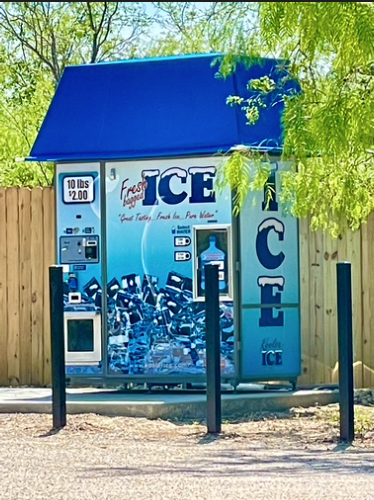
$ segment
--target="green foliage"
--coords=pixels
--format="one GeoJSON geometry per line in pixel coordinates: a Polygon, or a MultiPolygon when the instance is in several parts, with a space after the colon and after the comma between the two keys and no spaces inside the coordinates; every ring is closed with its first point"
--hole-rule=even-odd
{"type": "Polygon", "coordinates": [[[0,35],[16,60],[27,60],[34,59],[48,72],[57,84],[65,66],[72,64],[92,63],[115,58],[129,58],[135,54],[140,35],[144,32],[151,22],[150,18],[146,13],[144,4],[137,2],[8,2],[0,4],[0,35]]]}
{"type": "Polygon", "coordinates": [[[275,81],[267,76],[265,76],[258,79],[253,79],[249,81],[247,87],[249,91],[252,91],[250,97],[246,99],[239,96],[229,96],[226,101],[227,104],[231,106],[237,105],[241,105],[241,108],[245,113],[247,120],[247,125],[255,125],[260,117],[260,112],[261,108],[266,108],[265,97],[270,93],[274,91],[276,87],[275,81]]]}
{"type": "Polygon", "coordinates": [[[199,53],[220,52],[227,54],[226,58],[222,61],[219,70],[220,76],[227,76],[235,67],[238,62],[250,64],[258,54],[257,48],[258,44],[257,36],[258,30],[257,16],[258,4],[253,2],[152,2],[156,12],[155,18],[158,26],[157,34],[149,44],[150,55],[173,55],[199,53]]]}
{"type": "MultiPolygon", "coordinates": [[[[263,190],[268,180],[270,172],[270,163],[264,159],[261,155],[249,150],[234,150],[227,161],[223,161],[218,170],[217,189],[222,191],[228,184],[234,192],[233,198],[234,214],[237,215],[241,209],[249,191],[263,190]]],[[[270,202],[272,198],[271,186],[268,186],[267,193],[267,201],[270,202]]]]}
{"type": "Polygon", "coordinates": [[[52,181],[52,165],[27,163],[17,160],[28,156],[57,84],[66,65],[99,62],[103,60],[134,57],[142,46],[141,36],[145,33],[152,21],[145,11],[145,3],[133,2],[7,2],[0,5],[0,185],[15,186],[49,185],[52,181]]]}
{"type": "MultiPolygon", "coordinates": [[[[217,77],[226,78],[239,63],[249,66],[260,62],[262,57],[275,57],[289,64],[282,64],[286,79],[276,83],[268,76],[249,82],[247,95],[227,96],[227,105],[240,107],[246,115],[248,126],[255,125],[266,105],[268,92],[278,91],[284,102],[284,160],[292,159],[295,167],[283,175],[279,198],[297,218],[311,216],[313,228],[325,228],[336,237],[346,225],[356,230],[374,209],[374,5],[370,2],[40,2],[7,2],[0,5],[0,185],[34,185],[51,183],[52,166],[25,164],[15,160],[28,155],[63,69],[68,64],[86,63],[145,55],[151,56],[220,51],[228,56],[217,60],[217,77]],[[282,92],[282,86],[290,78],[300,81],[301,93],[292,95],[282,92]]],[[[219,187],[229,185],[235,190],[235,209],[239,211],[249,191],[266,188],[267,198],[271,200],[272,188],[267,182],[269,171],[268,159],[238,148],[220,170],[219,187]]]]}
{"type": "MultiPolygon", "coordinates": [[[[259,6],[258,15],[261,43],[259,47],[257,35],[255,40],[259,56],[277,56],[290,62],[287,68],[289,78],[298,79],[302,93],[284,96],[284,159],[294,159],[296,168],[283,175],[280,200],[291,205],[291,212],[300,218],[311,215],[312,227],[327,229],[335,237],[347,225],[354,230],[364,223],[374,208],[374,85],[374,8],[372,2],[261,2],[259,6]]],[[[234,102],[240,105],[247,116],[249,124],[254,124],[261,113],[261,97],[257,100],[249,100],[244,96],[235,96],[234,102]]],[[[259,86],[257,80],[254,88],[265,97],[269,88],[259,86]]]]}
{"type": "MultiPolygon", "coordinates": [[[[327,229],[335,237],[347,226],[353,229],[359,228],[373,210],[374,186],[374,4],[370,2],[214,2],[199,5],[189,2],[170,2],[161,4],[168,22],[169,36],[158,40],[158,49],[163,48],[164,53],[180,53],[184,51],[221,51],[227,54],[220,66],[218,73],[223,77],[228,76],[239,62],[247,65],[257,63],[261,57],[274,57],[286,62],[281,65],[287,74],[283,84],[289,79],[298,79],[302,93],[290,95],[278,88],[284,102],[284,160],[294,160],[295,168],[283,176],[280,197],[295,216],[302,217],[311,216],[312,227],[327,229]]],[[[248,95],[228,96],[227,105],[241,107],[250,126],[256,123],[266,103],[266,95],[274,89],[274,83],[267,77],[249,83],[248,95]]],[[[242,203],[246,193],[255,188],[253,183],[254,171],[261,163],[256,162],[249,168],[247,152],[241,160],[237,154],[229,161],[220,182],[237,190],[238,208],[242,203]]],[[[263,171],[259,170],[260,179],[263,171]]]]}
{"type": "Polygon", "coordinates": [[[7,186],[29,186],[50,184],[52,180],[52,166],[43,164],[28,164],[19,160],[29,154],[39,126],[43,119],[54,91],[53,83],[36,66],[21,62],[10,65],[8,55],[3,53],[0,57],[0,185],[7,186]]]}

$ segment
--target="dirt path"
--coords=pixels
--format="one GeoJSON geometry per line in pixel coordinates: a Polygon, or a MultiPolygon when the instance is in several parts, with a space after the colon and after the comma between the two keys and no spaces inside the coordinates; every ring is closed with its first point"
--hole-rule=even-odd
{"type": "Polygon", "coordinates": [[[356,411],[356,430],[358,438],[354,446],[346,447],[338,444],[338,421],[337,406],[295,410],[282,414],[252,414],[249,421],[223,425],[223,435],[216,437],[205,436],[205,426],[195,423],[152,421],[119,417],[113,418],[90,415],[69,416],[67,428],[57,433],[50,433],[51,417],[44,415],[0,415],[0,499],[81,500],[111,499],[166,500],[203,499],[317,499],[374,499],[374,408],[358,407],[356,411]]]}

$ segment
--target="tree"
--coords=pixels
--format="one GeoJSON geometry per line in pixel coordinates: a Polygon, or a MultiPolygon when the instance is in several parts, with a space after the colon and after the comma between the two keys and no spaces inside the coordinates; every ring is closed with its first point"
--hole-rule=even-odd
{"type": "MultiPolygon", "coordinates": [[[[291,94],[278,87],[284,103],[284,158],[294,158],[294,169],[283,175],[280,198],[296,217],[311,215],[312,226],[326,228],[336,236],[345,222],[356,230],[374,209],[374,121],[372,112],[374,100],[374,7],[372,2],[166,2],[12,2],[0,4],[0,140],[0,181],[24,184],[49,181],[51,169],[14,163],[14,158],[27,155],[48,106],[56,84],[66,64],[84,63],[145,55],[162,55],[219,51],[226,54],[219,69],[220,75],[227,75],[239,61],[249,64],[260,57],[274,57],[289,61],[286,67],[288,78],[299,80],[301,92],[291,94]]],[[[267,163],[250,151],[238,152],[231,157],[223,174],[222,183],[231,185],[238,195],[236,201],[239,210],[248,191],[260,188],[267,182],[267,163]]],[[[267,93],[273,90],[274,82],[270,78],[249,82],[248,95],[228,97],[228,105],[239,105],[247,117],[249,127],[255,124],[260,114],[267,93]]]]}
{"type": "MultiPolygon", "coordinates": [[[[247,39],[252,38],[258,27],[256,23],[257,3],[235,2],[153,2],[155,13],[155,21],[157,25],[158,36],[154,38],[150,49],[154,55],[179,55],[189,53],[218,52],[220,51],[227,54],[236,52],[236,48],[243,45],[247,39]]],[[[247,45],[246,56],[250,53],[250,44],[247,45]]]]}
{"type": "MultiPolygon", "coordinates": [[[[52,170],[51,166],[39,163],[28,164],[18,161],[18,158],[26,156],[30,151],[39,126],[45,115],[54,87],[49,78],[39,70],[27,63],[15,62],[11,64],[2,61],[0,77],[0,185],[11,186],[26,186],[50,184],[52,180],[52,170]]],[[[8,57],[4,57],[3,61],[9,61],[8,57]]]]}
{"type": "Polygon", "coordinates": [[[16,163],[15,158],[27,156],[30,150],[54,92],[56,86],[66,65],[91,63],[120,58],[130,58],[142,50],[142,36],[150,26],[151,18],[145,11],[145,3],[131,2],[0,2],[0,40],[2,44],[0,55],[0,185],[29,185],[50,183],[52,178],[52,169],[49,165],[16,163]]]}
{"type": "MultiPolygon", "coordinates": [[[[285,205],[291,203],[291,212],[298,217],[311,215],[312,227],[328,228],[335,237],[346,223],[353,229],[357,229],[374,209],[374,6],[372,2],[234,2],[211,2],[198,22],[204,27],[206,23],[211,27],[201,37],[205,48],[213,47],[228,53],[220,69],[225,75],[234,68],[237,61],[265,56],[286,59],[288,76],[299,81],[302,92],[283,95],[284,107],[284,158],[295,159],[295,168],[282,177],[281,199],[285,205]]],[[[223,182],[230,185],[240,193],[237,201],[240,207],[248,190],[260,187],[256,180],[263,177],[264,164],[261,169],[250,169],[247,163],[253,161],[253,152],[233,154],[224,174],[223,182]]],[[[227,104],[239,104],[247,116],[249,126],[253,125],[261,112],[261,97],[271,90],[274,83],[269,79],[250,82],[248,94],[244,96],[231,96],[227,104]]],[[[168,21],[175,24],[174,40],[188,39],[180,12],[193,9],[190,2],[188,8],[169,5],[168,21]]],[[[169,46],[175,53],[175,47],[169,42],[169,46]]]]}
{"type": "Polygon", "coordinates": [[[57,85],[65,65],[74,64],[92,63],[115,58],[127,58],[132,57],[137,48],[136,43],[145,28],[149,25],[150,19],[145,12],[143,4],[136,2],[10,2],[0,4],[0,27],[2,36],[11,50],[18,52],[20,58],[27,60],[30,56],[37,59],[51,74],[57,85]]]}

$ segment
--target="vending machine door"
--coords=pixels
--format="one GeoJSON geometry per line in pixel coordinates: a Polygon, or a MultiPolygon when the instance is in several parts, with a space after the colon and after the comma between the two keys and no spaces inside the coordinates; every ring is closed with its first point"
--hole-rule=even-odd
{"type": "Polygon", "coordinates": [[[70,311],[64,313],[65,349],[65,359],[67,364],[92,365],[98,364],[102,360],[101,322],[101,315],[95,312],[70,311]]]}
{"type": "Polygon", "coordinates": [[[205,265],[210,264],[217,265],[219,270],[219,292],[221,301],[233,301],[233,295],[232,249],[231,232],[231,224],[211,224],[209,225],[201,225],[193,227],[193,289],[195,301],[205,301],[205,265]]]}

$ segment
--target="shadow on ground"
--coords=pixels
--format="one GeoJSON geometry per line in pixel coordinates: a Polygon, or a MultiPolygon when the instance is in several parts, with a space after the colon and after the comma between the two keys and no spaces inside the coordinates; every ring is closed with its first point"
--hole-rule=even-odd
{"type": "MultiPolygon", "coordinates": [[[[241,450],[218,451],[212,450],[203,459],[193,460],[187,465],[176,461],[174,466],[166,465],[135,467],[102,467],[85,469],[84,478],[103,476],[119,477],[126,477],[136,475],[143,476],[165,474],[186,474],[192,477],[206,476],[210,477],[221,476],[240,476],[255,474],[260,478],[262,474],[267,475],[273,473],[307,475],[326,473],[333,471],[342,474],[358,473],[363,474],[374,474],[374,451],[350,449],[339,445],[335,450],[325,451],[310,450],[297,452],[250,449],[245,453],[241,450]]],[[[211,437],[211,443],[215,437],[211,437]]]]}

